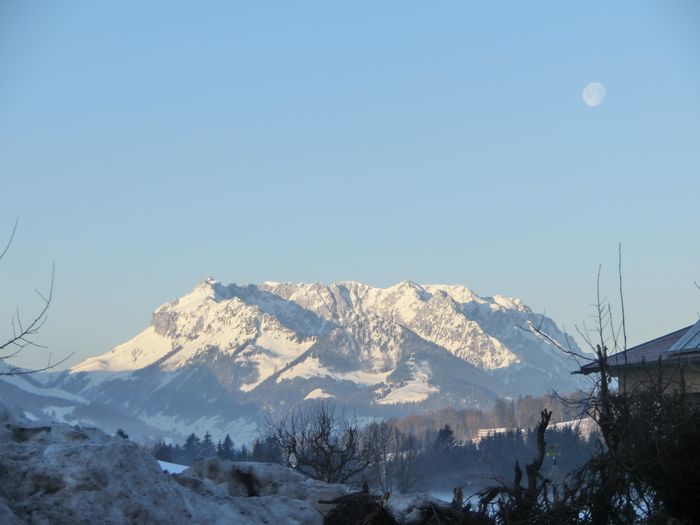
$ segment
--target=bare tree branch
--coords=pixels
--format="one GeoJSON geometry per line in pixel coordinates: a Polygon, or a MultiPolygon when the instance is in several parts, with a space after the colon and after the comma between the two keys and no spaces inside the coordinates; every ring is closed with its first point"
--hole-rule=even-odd
{"type": "Polygon", "coordinates": [[[280,420],[267,422],[267,434],[281,449],[291,465],[309,476],[331,483],[343,483],[349,481],[369,467],[375,459],[374,436],[370,435],[353,420],[342,414],[337,414],[335,402],[327,400],[315,400],[304,404],[289,412],[280,420]]]}
{"type": "Polygon", "coordinates": [[[578,360],[591,362],[595,359],[575,351],[572,346],[570,337],[565,333],[566,342],[566,346],[558,341],[557,339],[547,333],[541,328],[542,324],[541,322],[537,325],[528,320],[527,322],[528,326],[527,330],[535,334],[554,346],[559,350],[564,353],[575,358],[579,362],[578,360]]]}
{"type": "Polygon", "coordinates": [[[628,346],[627,343],[626,320],[625,310],[624,303],[623,284],[622,263],[622,253],[621,242],[618,245],[618,265],[619,287],[620,302],[621,308],[622,320],[623,346],[623,351],[626,351],[628,346]]]}
{"type": "Polygon", "coordinates": [[[0,259],[2,259],[5,255],[9,249],[10,245],[11,245],[15,235],[18,226],[19,218],[16,218],[11,234],[3,250],[0,254],[0,259]]]}
{"type": "Polygon", "coordinates": [[[55,276],[55,264],[52,264],[51,280],[47,296],[45,296],[35,289],[36,294],[42,299],[43,305],[40,311],[36,314],[28,325],[24,326],[21,320],[21,316],[18,307],[16,317],[13,319],[13,336],[9,338],[6,342],[0,345],[0,351],[12,347],[18,348],[16,352],[6,355],[0,357],[0,359],[7,359],[16,355],[27,346],[42,347],[31,339],[32,335],[36,335],[46,320],[46,316],[53,297],[53,291],[55,276]],[[15,320],[17,324],[17,328],[14,327],[15,320]]]}
{"type": "Polygon", "coordinates": [[[45,367],[37,369],[26,369],[19,367],[11,367],[8,371],[4,372],[0,372],[0,376],[19,375],[27,375],[50,370],[55,368],[59,366],[65,362],[73,356],[74,351],[59,361],[52,364],[49,358],[49,363],[45,367]]]}
{"type": "MultiPolygon", "coordinates": [[[[38,348],[47,348],[37,342],[34,338],[46,322],[48,311],[52,303],[55,278],[55,263],[52,263],[51,276],[48,292],[44,293],[35,288],[35,292],[41,300],[41,308],[31,319],[27,324],[23,321],[19,306],[16,307],[16,311],[10,322],[12,334],[4,343],[0,344],[0,351],[6,351],[4,355],[0,355],[0,360],[12,359],[29,347],[38,348]]],[[[73,355],[72,353],[56,363],[52,363],[50,353],[47,366],[37,369],[27,369],[11,366],[5,371],[0,371],[0,376],[17,375],[24,375],[53,369],[68,360],[73,355]]],[[[9,239],[0,253],[0,260],[6,255],[14,239],[20,218],[16,218],[9,239]]]]}

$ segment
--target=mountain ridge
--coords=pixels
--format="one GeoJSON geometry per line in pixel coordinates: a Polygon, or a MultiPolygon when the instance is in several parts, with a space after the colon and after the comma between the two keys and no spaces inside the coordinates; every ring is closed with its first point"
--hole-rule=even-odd
{"type": "Polygon", "coordinates": [[[503,296],[482,297],[462,285],[423,285],[407,280],[382,289],[351,280],[332,283],[281,283],[268,281],[258,285],[225,285],[211,278],[197,284],[191,291],[154,309],[150,325],[129,340],[101,355],[89,358],[64,372],[48,375],[44,385],[122,412],[164,432],[178,433],[203,418],[222,431],[254,422],[261,414],[282,411],[297,403],[320,397],[333,398],[367,416],[400,415],[409,411],[449,406],[485,408],[498,398],[543,393],[549,390],[572,391],[579,383],[569,374],[574,365],[550,345],[524,329],[529,321],[539,323],[555,337],[565,337],[552,320],[534,313],[522,300],[503,296]]]}

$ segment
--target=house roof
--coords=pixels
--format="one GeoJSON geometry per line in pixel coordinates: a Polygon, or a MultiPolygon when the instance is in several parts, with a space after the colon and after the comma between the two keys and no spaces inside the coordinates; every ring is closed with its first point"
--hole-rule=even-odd
{"type": "MultiPolygon", "coordinates": [[[[617,368],[628,366],[637,366],[647,363],[661,362],[683,358],[700,359],[700,348],[697,348],[700,335],[700,320],[695,325],[689,326],[654,339],[608,357],[608,365],[613,371],[617,368]]],[[[581,367],[578,373],[588,374],[598,371],[598,363],[594,362],[581,367]]]]}
{"type": "Polygon", "coordinates": [[[669,352],[687,352],[700,351],[700,320],[699,320],[688,330],[669,348],[669,352]]]}

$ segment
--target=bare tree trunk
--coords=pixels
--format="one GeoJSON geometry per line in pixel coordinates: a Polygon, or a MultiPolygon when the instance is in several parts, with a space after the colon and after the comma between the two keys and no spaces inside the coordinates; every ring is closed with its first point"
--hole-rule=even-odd
{"type": "Polygon", "coordinates": [[[538,499],[540,488],[538,485],[538,481],[541,477],[540,473],[546,452],[546,448],[545,433],[551,417],[552,412],[545,409],[541,413],[541,420],[537,427],[537,453],[532,463],[526,464],[526,471],[528,478],[527,498],[534,502],[538,499]]]}

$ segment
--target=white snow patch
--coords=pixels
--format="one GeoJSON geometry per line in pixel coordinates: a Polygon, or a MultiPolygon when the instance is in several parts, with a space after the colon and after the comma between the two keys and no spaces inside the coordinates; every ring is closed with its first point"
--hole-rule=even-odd
{"type": "Polygon", "coordinates": [[[58,422],[66,422],[70,421],[70,417],[72,414],[75,407],[73,406],[48,406],[42,409],[47,416],[51,417],[53,421],[58,422]]]}
{"type": "Polygon", "coordinates": [[[375,372],[358,370],[350,372],[335,372],[323,366],[317,357],[311,356],[306,359],[302,362],[284,372],[277,377],[276,382],[298,378],[327,377],[338,380],[344,380],[351,381],[357,384],[366,385],[370,386],[384,383],[391,371],[383,372],[375,372]]]}
{"type": "Polygon", "coordinates": [[[67,392],[61,389],[53,388],[48,388],[38,387],[32,384],[25,378],[19,375],[9,375],[5,376],[0,376],[0,380],[12,385],[24,391],[35,395],[49,397],[54,397],[81,404],[86,403],[85,399],[79,396],[67,392]]]}
{"type": "Polygon", "coordinates": [[[181,312],[191,310],[207,302],[207,301],[216,299],[216,293],[214,286],[219,282],[210,278],[198,284],[198,285],[189,293],[171,303],[162,306],[157,310],[167,309],[174,312],[181,312]]]}
{"type": "Polygon", "coordinates": [[[319,399],[326,398],[331,398],[336,397],[331,394],[327,393],[321,388],[316,388],[308,393],[303,400],[319,399]]]}
{"type": "Polygon", "coordinates": [[[429,293],[433,294],[439,291],[442,291],[446,293],[456,302],[462,304],[473,302],[480,303],[486,303],[486,300],[471,290],[464,286],[460,285],[448,285],[435,284],[431,285],[425,285],[424,287],[429,293]]]}
{"type": "Polygon", "coordinates": [[[385,383],[391,371],[381,372],[375,372],[358,370],[357,371],[342,373],[333,373],[332,377],[339,380],[348,380],[360,384],[370,386],[385,383]]]}
{"type": "Polygon", "coordinates": [[[377,404],[396,404],[425,401],[431,394],[439,392],[439,389],[429,383],[430,373],[430,368],[427,362],[424,361],[419,364],[415,365],[414,374],[413,378],[397,389],[393,389],[390,393],[377,401],[377,404]]]}
{"type": "Polygon", "coordinates": [[[238,418],[228,422],[219,417],[207,417],[203,416],[193,421],[186,420],[175,416],[166,416],[160,413],[156,415],[146,415],[142,414],[138,416],[142,421],[165,432],[184,437],[193,432],[201,437],[208,431],[214,441],[223,440],[227,433],[236,444],[251,444],[259,437],[260,431],[256,423],[246,418],[238,418]]]}
{"type": "Polygon", "coordinates": [[[439,389],[422,381],[410,381],[405,385],[397,389],[393,390],[385,397],[377,401],[377,404],[383,405],[388,404],[396,404],[425,401],[431,394],[439,392],[439,389]]]}
{"type": "Polygon", "coordinates": [[[311,356],[300,363],[285,371],[276,378],[276,383],[279,383],[283,380],[288,380],[296,378],[302,378],[307,379],[312,377],[329,376],[331,375],[331,371],[322,365],[317,357],[311,356]]]}
{"type": "Polygon", "coordinates": [[[158,463],[163,471],[167,472],[171,474],[178,474],[183,472],[189,468],[188,466],[158,460],[158,463]]]}
{"type": "Polygon", "coordinates": [[[300,342],[293,338],[290,333],[264,332],[255,340],[255,345],[248,348],[237,357],[236,361],[246,361],[255,363],[258,373],[256,381],[242,385],[239,389],[244,392],[249,392],[289,363],[295,359],[313,345],[316,339],[310,338],[300,342]]]}
{"type": "Polygon", "coordinates": [[[24,411],[24,415],[28,420],[33,421],[37,421],[40,419],[31,413],[27,411],[24,411]]]}
{"type": "Polygon", "coordinates": [[[549,425],[553,428],[560,429],[569,428],[573,430],[583,437],[588,439],[592,433],[598,431],[597,423],[591,418],[586,417],[580,419],[560,422],[549,425]]]}
{"type": "Polygon", "coordinates": [[[500,295],[496,295],[492,298],[494,304],[499,306],[508,310],[513,310],[523,312],[528,312],[531,310],[519,299],[500,295]]]}
{"type": "Polygon", "coordinates": [[[109,352],[100,356],[88,359],[70,369],[71,373],[91,371],[123,371],[140,369],[151,364],[164,356],[172,350],[172,340],[157,333],[156,334],[154,326],[150,326],[127,342],[116,347],[109,352]]]}

